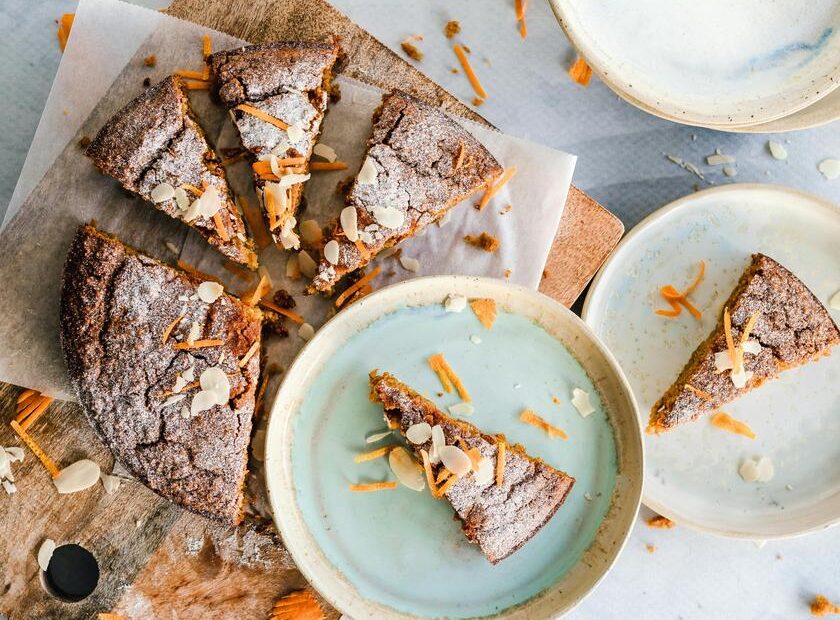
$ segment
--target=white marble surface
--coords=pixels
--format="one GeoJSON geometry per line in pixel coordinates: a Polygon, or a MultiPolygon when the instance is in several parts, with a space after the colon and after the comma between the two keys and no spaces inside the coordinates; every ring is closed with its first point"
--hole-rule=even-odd
{"type": "MultiPolygon", "coordinates": [[[[650,117],[621,101],[596,80],[585,90],[571,83],[564,72],[574,56],[546,4],[533,0],[528,14],[529,38],[522,42],[516,30],[512,1],[462,0],[458,3],[426,0],[333,0],[334,4],[396,51],[404,37],[417,33],[426,36],[420,47],[426,54],[420,68],[466,102],[473,97],[463,75],[449,73],[456,62],[441,31],[448,18],[462,21],[462,40],[472,47],[475,66],[491,96],[480,111],[503,130],[579,155],[575,183],[621,217],[629,228],[657,207],[691,191],[694,187],[738,181],[772,182],[793,186],[840,202],[840,180],[825,182],[815,167],[823,157],[840,157],[840,124],[781,137],[791,157],[785,162],[773,160],[765,149],[768,136],[732,135],[683,127],[650,117]],[[706,183],[668,162],[663,153],[673,153],[698,165],[717,148],[737,157],[738,177],[726,179],[719,168],[701,167],[708,172],[706,183]]],[[[809,617],[807,605],[816,591],[840,600],[840,528],[793,540],[769,542],[761,548],[751,542],[720,539],[678,528],[671,530],[652,530],[638,523],[616,567],[588,600],[568,617],[576,619],[679,618],[789,619],[809,617]],[[656,553],[646,551],[646,544],[656,545],[656,553]]],[[[74,0],[43,2],[4,0],[0,6],[0,94],[3,112],[0,116],[0,216],[10,197],[60,58],[55,37],[55,19],[75,6],[74,0]]],[[[161,7],[162,0],[144,0],[143,5],[161,7]]]]}

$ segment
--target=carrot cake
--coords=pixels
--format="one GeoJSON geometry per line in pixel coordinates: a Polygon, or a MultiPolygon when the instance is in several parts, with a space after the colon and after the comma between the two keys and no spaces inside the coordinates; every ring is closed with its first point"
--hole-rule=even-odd
{"type": "Polygon", "coordinates": [[[528,455],[520,445],[507,445],[504,435],[487,435],[471,424],[447,416],[432,403],[389,374],[370,373],[371,399],[384,405],[386,421],[399,428],[419,459],[427,467],[432,489],[450,502],[468,540],[477,544],[490,563],[496,564],[516,551],[529,540],[548,522],[565,500],[575,482],[574,478],[528,455]],[[438,489],[431,481],[446,475],[444,463],[455,469],[459,460],[474,464],[467,474],[450,473],[451,480],[442,482],[438,489]]]}
{"type": "Polygon", "coordinates": [[[218,97],[229,108],[243,145],[251,156],[257,193],[262,205],[268,226],[276,243],[287,249],[299,248],[299,239],[294,229],[303,191],[303,184],[309,177],[309,160],[318,139],[332,88],[332,72],[340,53],[337,36],[323,42],[276,42],[217,52],[208,57],[218,97]]]}
{"type": "Polygon", "coordinates": [[[377,253],[402,241],[443,216],[447,210],[486,186],[502,173],[502,167],[484,146],[459,124],[440,110],[400,91],[384,95],[382,103],[374,114],[372,135],[369,140],[367,156],[347,195],[341,217],[333,225],[324,254],[309,291],[329,292],[344,275],[365,266],[377,253]]]}
{"type": "Polygon", "coordinates": [[[648,431],[657,433],[668,430],[681,423],[715,411],[725,404],[776,377],[781,372],[819,359],[840,341],[840,332],[826,309],[807,287],[792,273],[773,259],[763,254],[754,254],[749,265],[725,304],[724,313],[712,333],[695,351],[674,383],[652,407],[648,431]]]}
{"type": "Polygon", "coordinates": [[[227,258],[253,269],[257,268],[257,258],[241,217],[234,203],[223,169],[192,112],[180,77],[171,76],[148,89],[128,104],[106,123],[86,149],[87,154],[101,171],[119,181],[123,187],[155,205],[159,210],[190,225],[227,258]]]}
{"type": "Polygon", "coordinates": [[[190,510],[232,525],[241,521],[247,453],[259,374],[261,312],[224,293],[218,283],[202,281],[141,254],[88,224],[79,229],[66,260],[60,309],[61,340],[69,375],[89,421],[120,463],[154,492],[190,510]]]}

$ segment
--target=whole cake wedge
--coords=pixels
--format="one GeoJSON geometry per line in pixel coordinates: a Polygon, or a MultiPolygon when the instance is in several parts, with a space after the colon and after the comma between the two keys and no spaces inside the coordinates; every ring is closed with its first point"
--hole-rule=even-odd
{"type": "Polygon", "coordinates": [[[421,443],[408,442],[427,470],[427,479],[435,496],[444,497],[450,502],[468,540],[479,545],[482,552],[491,563],[496,564],[518,550],[547,523],[566,499],[575,481],[572,477],[527,454],[521,445],[508,445],[504,435],[487,435],[471,424],[447,416],[432,403],[389,374],[372,371],[370,375],[371,399],[384,405],[386,421],[411,438],[426,425],[431,426],[431,435],[420,433],[421,443]],[[443,474],[444,462],[455,468],[455,464],[466,459],[474,464],[468,473],[453,473],[438,487],[435,482],[443,474]]]}
{"type": "Polygon", "coordinates": [[[257,257],[231,194],[224,171],[191,110],[181,77],[171,76],[146,90],[117,113],[103,126],[87,148],[86,153],[100,170],[114,178],[128,190],[140,196],[168,215],[189,225],[227,258],[253,269],[257,268],[257,257]]]}
{"type": "Polygon", "coordinates": [[[657,433],[668,430],[681,423],[715,411],[727,403],[758,387],[783,371],[814,361],[830,353],[831,348],[840,342],[840,332],[827,310],[807,287],[793,273],[771,258],[762,254],[754,254],[750,263],[726,302],[722,316],[712,333],[697,348],[673,384],[651,408],[648,432],[657,433]]]}
{"type": "Polygon", "coordinates": [[[365,161],[346,195],[345,206],[338,221],[333,224],[330,236],[309,291],[329,292],[344,275],[365,266],[377,253],[402,241],[443,216],[450,208],[487,186],[503,172],[502,167],[488,150],[462,126],[439,109],[399,90],[385,95],[373,118],[373,128],[365,161]]]}
{"type": "Polygon", "coordinates": [[[239,522],[242,515],[243,493],[252,416],[259,377],[261,312],[224,293],[218,284],[198,281],[188,274],[147,257],[88,224],[79,229],[66,260],[60,309],[61,342],[70,378],[89,421],[120,463],[153,491],[180,506],[231,525],[239,522]]]}
{"type": "Polygon", "coordinates": [[[332,72],[340,53],[337,36],[322,42],[274,42],[218,52],[208,57],[218,97],[228,108],[253,165],[256,189],[270,230],[275,242],[287,249],[299,247],[299,239],[293,230],[303,192],[303,184],[309,177],[309,162],[320,133],[322,122],[332,90],[332,72]]]}

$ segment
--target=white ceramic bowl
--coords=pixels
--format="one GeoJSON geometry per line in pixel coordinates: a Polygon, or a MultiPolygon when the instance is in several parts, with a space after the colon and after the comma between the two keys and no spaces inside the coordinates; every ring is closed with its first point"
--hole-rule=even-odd
{"type": "Polygon", "coordinates": [[[725,0],[697,3],[690,0],[642,0],[629,4],[616,0],[549,0],[562,29],[601,79],[620,96],[637,107],[661,117],[686,124],[722,129],[766,124],[804,110],[840,86],[840,6],[835,0],[820,0],[810,3],[786,0],[771,3],[755,0],[733,3],[725,0]]]}
{"type": "MultiPolygon", "coordinates": [[[[593,542],[562,578],[540,594],[495,616],[501,618],[534,619],[558,617],[575,606],[598,584],[616,560],[633,526],[642,493],[643,447],[640,425],[633,396],[625,378],[612,356],[578,317],[560,304],[534,291],[498,280],[463,276],[439,276],[414,279],[385,288],[353,304],[328,322],[305,347],[287,372],[272,408],[267,430],[265,463],[268,489],[275,520],[284,542],[304,576],[335,607],[356,620],[364,618],[421,618],[364,598],[354,583],[328,559],[311,532],[299,503],[298,484],[294,474],[292,450],[296,420],[312,386],[327,361],[339,352],[349,339],[385,315],[409,306],[425,306],[441,303],[449,293],[456,291],[470,298],[494,298],[501,309],[538,323],[573,355],[595,385],[613,430],[618,472],[612,497],[593,542]]],[[[301,482],[307,490],[314,486],[309,478],[301,482]]],[[[411,579],[408,572],[399,579],[411,579]]]]}

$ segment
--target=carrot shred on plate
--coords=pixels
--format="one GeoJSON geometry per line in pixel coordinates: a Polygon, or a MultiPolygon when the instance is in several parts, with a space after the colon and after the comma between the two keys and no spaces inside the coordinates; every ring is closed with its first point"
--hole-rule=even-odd
{"type": "Polygon", "coordinates": [[[197,80],[185,80],[183,83],[184,88],[187,90],[209,90],[211,84],[209,81],[197,80]]]}
{"type": "Polygon", "coordinates": [[[672,310],[655,310],[657,315],[669,318],[675,318],[681,315],[681,311],[683,307],[697,320],[702,319],[702,312],[698,309],[688,300],[688,296],[695,291],[703,279],[705,272],[705,261],[701,260],[699,272],[694,281],[684,290],[680,291],[670,284],[660,288],[660,294],[667,303],[671,306],[672,310]]]}
{"type": "Polygon", "coordinates": [[[21,418],[20,414],[16,420],[24,430],[28,430],[46,411],[54,399],[50,397],[39,395],[37,399],[32,399],[35,405],[32,409],[27,408],[28,412],[21,418]]]}
{"type": "Polygon", "coordinates": [[[176,70],[175,75],[179,77],[201,81],[207,81],[207,78],[204,77],[204,73],[202,70],[201,72],[192,70],[176,70]]]}
{"type": "Polygon", "coordinates": [[[271,241],[265,226],[261,213],[251,205],[245,196],[239,196],[238,201],[252,236],[259,249],[264,249],[270,245],[271,241]]]}
{"type": "Polygon", "coordinates": [[[430,367],[438,376],[445,391],[451,393],[453,386],[464,402],[470,402],[471,398],[460,378],[454,371],[445,359],[442,353],[437,353],[429,357],[427,361],[430,367]]]}
{"type": "Polygon", "coordinates": [[[11,420],[10,425],[15,432],[37,457],[48,471],[52,478],[57,478],[60,472],[55,464],[46,454],[43,450],[27,432],[16,420],[11,420]]]}
{"type": "Polygon", "coordinates": [[[478,205],[478,210],[483,210],[494,196],[514,177],[517,172],[517,166],[512,166],[504,170],[504,171],[498,179],[489,183],[487,188],[478,205]]]}
{"type": "Polygon", "coordinates": [[[363,276],[339,295],[336,299],[334,305],[338,308],[354,293],[362,288],[377,276],[381,271],[381,267],[379,265],[363,276]]]}
{"type": "Polygon", "coordinates": [[[348,164],[342,161],[328,162],[323,162],[318,161],[310,163],[310,170],[315,171],[329,171],[344,170],[348,168],[348,164]]]}
{"type": "Polygon", "coordinates": [[[397,482],[393,481],[386,481],[382,482],[357,484],[351,484],[349,489],[353,492],[370,492],[393,489],[397,487],[397,482]]]}
{"type": "Polygon", "coordinates": [[[712,425],[723,430],[742,435],[754,440],[756,436],[749,426],[745,423],[733,418],[728,414],[722,411],[717,411],[710,419],[712,425]]]}
{"type": "Polygon", "coordinates": [[[269,278],[264,274],[262,274],[258,283],[250,294],[244,295],[242,298],[243,303],[248,306],[256,306],[270,290],[271,286],[269,278]]]}
{"type": "Polygon", "coordinates": [[[365,453],[357,454],[354,458],[354,463],[362,463],[386,456],[397,446],[385,446],[365,453]]]}
{"type": "Polygon", "coordinates": [[[73,13],[64,13],[59,21],[59,25],[57,35],[61,51],[64,52],[69,37],[74,20],[75,14],[73,13]]]}
{"type": "Polygon", "coordinates": [[[568,435],[561,429],[552,425],[546,421],[540,416],[530,409],[526,409],[521,412],[520,419],[521,421],[540,429],[546,432],[551,437],[559,437],[563,439],[568,439],[568,435]]]}
{"type": "Polygon", "coordinates": [[[453,47],[454,52],[460,63],[477,96],[483,99],[487,98],[487,94],[480,82],[471,65],[463,47],[456,43],[453,47]]]}
{"type": "Polygon", "coordinates": [[[577,83],[584,87],[589,85],[592,75],[592,70],[583,57],[579,55],[568,71],[569,76],[577,83]]]}
{"type": "Polygon", "coordinates": [[[203,51],[203,56],[205,60],[212,54],[212,43],[211,39],[209,35],[205,34],[202,40],[203,46],[202,53],[203,51]]]}
{"type": "Polygon", "coordinates": [[[306,320],[300,315],[290,310],[281,307],[268,300],[259,300],[259,305],[275,312],[288,318],[301,326],[306,320]]]}
{"type": "Polygon", "coordinates": [[[497,311],[495,299],[483,298],[470,301],[470,306],[476,316],[485,329],[490,330],[495,323],[497,311]]]}
{"type": "Polygon", "coordinates": [[[233,109],[242,111],[279,128],[286,131],[289,127],[289,125],[283,121],[255,107],[245,104],[239,104],[233,109]]]}
{"type": "Polygon", "coordinates": [[[515,0],[515,6],[516,16],[518,23],[520,35],[523,40],[527,37],[527,28],[525,19],[525,15],[527,8],[527,0],[515,0]]]}

